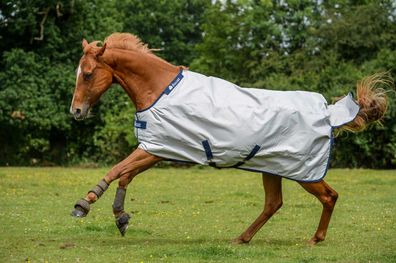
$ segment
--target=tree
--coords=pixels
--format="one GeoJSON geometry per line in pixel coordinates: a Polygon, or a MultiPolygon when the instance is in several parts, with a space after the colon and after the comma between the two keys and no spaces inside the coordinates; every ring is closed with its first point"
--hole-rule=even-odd
{"type": "MultiPolygon", "coordinates": [[[[304,90],[321,92],[331,103],[334,98],[345,94],[354,88],[356,81],[364,76],[380,71],[388,70],[396,75],[394,59],[396,22],[395,24],[396,5],[391,1],[274,1],[227,1],[217,2],[205,12],[205,22],[202,27],[205,35],[202,43],[196,46],[201,55],[192,63],[193,68],[208,74],[222,77],[248,87],[289,90],[304,90]]],[[[369,132],[353,135],[340,135],[337,140],[342,147],[335,149],[333,164],[340,166],[394,167],[396,162],[395,155],[395,112],[396,102],[390,92],[390,110],[384,121],[387,124],[383,127],[378,126],[371,128],[369,132]]]]}
{"type": "MultiPolygon", "coordinates": [[[[142,1],[134,0],[87,1],[43,0],[7,0],[0,3],[0,164],[28,164],[98,162],[102,164],[115,162],[130,153],[137,144],[133,134],[133,119],[134,109],[126,96],[120,88],[112,87],[94,109],[96,117],[83,122],[76,122],[69,116],[69,108],[75,83],[75,69],[82,54],[81,41],[85,37],[88,41],[101,40],[113,32],[122,31],[136,34],[152,48],[162,49],[156,54],[175,64],[190,66],[192,70],[224,78],[246,87],[291,90],[306,90],[321,92],[329,101],[353,89],[357,79],[375,72],[387,70],[396,75],[396,4],[390,0],[377,1],[365,0],[318,1],[314,0],[292,1],[270,0],[231,0],[221,1],[199,0],[142,1]]],[[[335,148],[333,165],[340,166],[396,167],[396,101],[390,92],[391,104],[383,126],[375,126],[368,132],[355,135],[340,135],[337,140],[342,147],[335,148]]]]}
{"type": "Polygon", "coordinates": [[[149,43],[150,47],[161,50],[157,54],[172,63],[185,65],[189,65],[193,58],[197,58],[197,53],[194,48],[196,44],[201,42],[202,38],[202,33],[199,28],[204,19],[203,14],[206,9],[210,6],[211,0],[195,0],[191,1],[179,0],[160,1],[152,0],[141,1],[139,0],[130,0],[126,1],[118,1],[118,5],[122,11],[125,18],[123,31],[137,34],[144,42],[149,43]]]}
{"type": "Polygon", "coordinates": [[[26,164],[45,161],[54,162],[66,161],[71,152],[80,152],[74,148],[84,149],[88,154],[90,149],[87,145],[93,145],[86,140],[88,129],[76,136],[76,127],[94,127],[98,124],[92,121],[82,124],[76,124],[68,114],[75,78],[74,70],[81,55],[81,40],[83,36],[87,38],[102,38],[116,29],[121,30],[121,20],[113,1],[102,2],[98,1],[85,2],[81,1],[7,1],[1,3],[0,30],[0,45],[2,56],[0,60],[0,126],[1,139],[0,156],[0,164],[26,164]],[[70,137],[74,143],[68,143],[70,137]]]}

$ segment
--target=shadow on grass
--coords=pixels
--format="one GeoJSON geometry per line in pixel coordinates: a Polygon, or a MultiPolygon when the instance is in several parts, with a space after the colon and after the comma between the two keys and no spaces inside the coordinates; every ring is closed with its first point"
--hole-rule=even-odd
{"type": "MultiPolygon", "coordinates": [[[[231,239],[222,238],[210,239],[181,239],[159,238],[148,238],[120,237],[112,240],[112,245],[150,245],[162,246],[171,245],[198,246],[196,245],[219,245],[221,246],[228,245],[236,248],[241,247],[272,246],[283,247],[289,247],[298,244],[305,244],[301,240],[291,239],[259,239],[253,240],[247,244],[233,244],[231,239]]],[[[102,240],[103,244],[109,240],[102,240]]]]}

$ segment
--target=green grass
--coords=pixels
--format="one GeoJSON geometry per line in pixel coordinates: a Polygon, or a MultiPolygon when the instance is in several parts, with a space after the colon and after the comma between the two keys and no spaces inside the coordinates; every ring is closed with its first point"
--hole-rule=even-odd
{"type": "Polygon", "coordinates": [[[249,245],[232,246],[229,241],[240,234],[255,218],[261,211],[263,204],[263,193],[260,175],[236,170],[219,170],[195,167],[188,169],[152,169],[137,177],[127,191],[126,211],[134,213],[126,237],[121,237],[114,223],[111,206],[115,192],[116,184],[112,185],[103,197],[92,207],[89,216],[83,219],[73,219],[69,214],[75,201],[82,196],[103,177],[107,169],[47,168],[0,168],[0,262],[223,262],[396,262],[396,171],[332,169],[326,177],[328,183],[337,190],[340,196],[330,225],[326,241],[314,247],[307,246],[306,242],[315,231],[321,212],[321,204],[293,181],[283,180],[284,206],[262,229],[249,245]]]}

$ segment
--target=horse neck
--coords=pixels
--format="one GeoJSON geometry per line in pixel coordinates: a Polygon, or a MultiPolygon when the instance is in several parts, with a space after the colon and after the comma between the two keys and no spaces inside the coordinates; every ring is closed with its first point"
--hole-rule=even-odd
{"type": "Polygon", "coordinates": [[[137,110],[140,110],[148,107],[153,104],[163,91],[168,84],[174,79],[179,72],[180,68],[173,65],[158,57],[153,54],[136,51],[116,49],[108,49],[105,53],[105,62],[113,69],[115,79],[124,89],[134,104],[137,110]]]}

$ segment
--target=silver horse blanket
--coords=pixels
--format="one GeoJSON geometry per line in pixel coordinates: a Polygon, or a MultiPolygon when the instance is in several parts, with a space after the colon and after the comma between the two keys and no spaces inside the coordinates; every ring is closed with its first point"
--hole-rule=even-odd
{"type": "Polygon", "coordinates": [[[190,71],[181,71],[152,106],[135,113],[135,134],[139,141],[139,147],[152,154],[166,159],[212,165],[219,168],[232,167],[276,175],[298,181],[309,182],[321,180],[327,172],[332,142],[332,130],[353,120],[360,109],[350,93],[334,105],[328,105],[324,97],[319,93],[300,91],[277,91],[261,89],[243,88],[222,79],[207,76],[190,71]]]}

